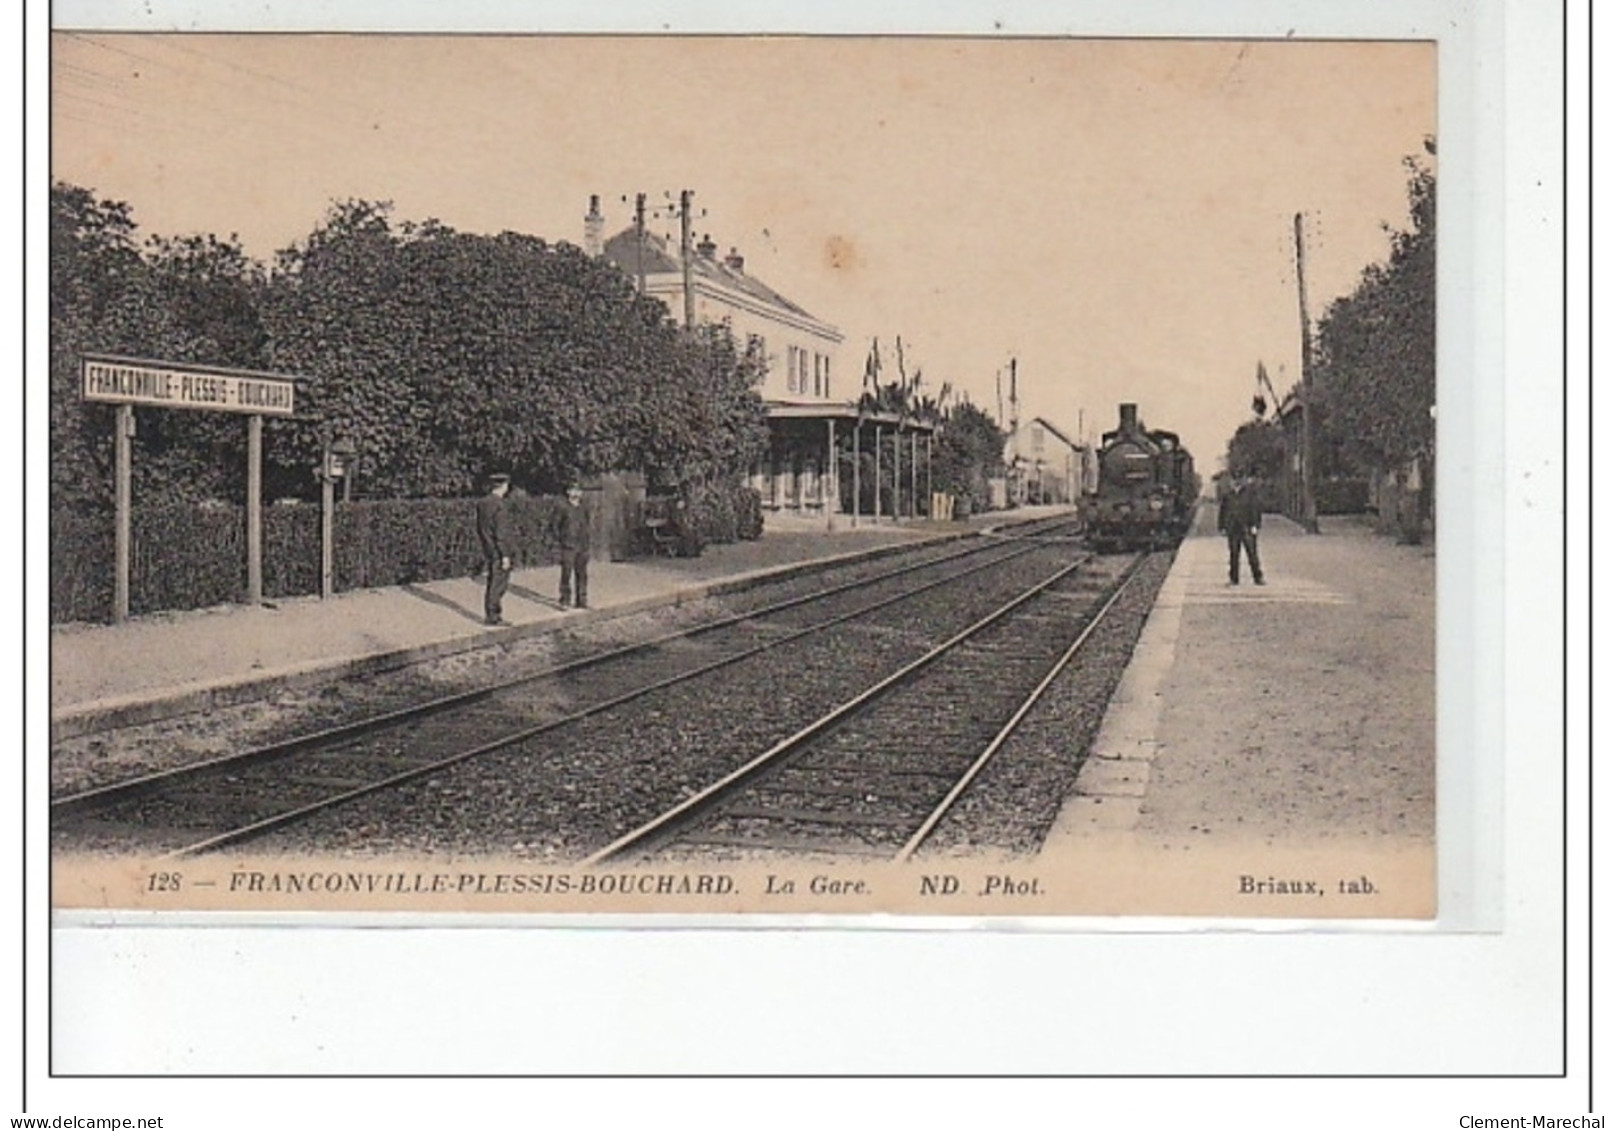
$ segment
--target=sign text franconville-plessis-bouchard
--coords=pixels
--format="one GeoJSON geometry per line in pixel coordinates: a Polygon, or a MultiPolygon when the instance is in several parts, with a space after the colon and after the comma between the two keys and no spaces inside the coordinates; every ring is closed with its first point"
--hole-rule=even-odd
{"type": "Polygon", "coordinates": [[[84,359],[82,397],[90,401],[282,416],[293,415],[294,386],[291,381],[239,371],[174,368],[114,359],[84,359]]]}

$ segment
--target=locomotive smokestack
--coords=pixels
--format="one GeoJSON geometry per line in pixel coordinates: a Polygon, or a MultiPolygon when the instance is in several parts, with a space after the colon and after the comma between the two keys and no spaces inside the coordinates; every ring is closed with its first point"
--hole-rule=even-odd
{"type": "Polygon", "coordinates": [[[1120,430],[1124,432],[1137,432],[1139,427],[1138,422],[1138,409],[1136,403],[1121,403],[1120,408],[1120,430]]]}

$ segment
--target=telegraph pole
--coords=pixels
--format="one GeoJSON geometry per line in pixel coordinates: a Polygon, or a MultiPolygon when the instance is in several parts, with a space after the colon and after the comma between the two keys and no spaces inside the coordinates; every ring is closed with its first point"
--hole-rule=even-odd
{"type": "Polygon", "coordinates": [[[645,235],[645,210],[646,194],[642,192],[635,195],[636,254],[638,293],[643,296],[646,290],[646,279],[644,261],[645,235]]]}
{"type": "Polygon", "coordinates": [[[1087,443],[1085,429],[1085,410],[1079,406],[1078,413],[1077,438],[1077,457],[1078,463],[1076,481],[1072,494],[1072,501],[1076,506],[1081,504],[1086,482],[1086,459],[1087,443]]]}
{"type": "Polygon", "coordinates": [[[1315,534],[1319,533],[1314,490],[1313,401],[1310,327],[1309,323],[1304,271],[1304,246],[1302,228],[1303,216],[1299,212],[1294,215],[1294,228],[1301,337],[1301,386],[1302,428],[1300,521],[1307,533],[1315,534]]]}
{"type": "Polygon", "coordinates": [[[1025,502],[1025,479],[1021,466],[1021,460],[1019,426],[1019,405],[1017,379],[1017,358],[1011,357],[1009,367],[1009,427],[1012,463],[1011,484],[1014,503],[1025,502]]]}
{"type": "Polygon", "coordinates": [[[695,322],[695,311],[692,275],[692,258],[693,252],[691,218],[691,205],[694,191],[686,189],[680,192],[681,251],[684,309],[684,322],[686,330],[693,329],[695,322]]]}

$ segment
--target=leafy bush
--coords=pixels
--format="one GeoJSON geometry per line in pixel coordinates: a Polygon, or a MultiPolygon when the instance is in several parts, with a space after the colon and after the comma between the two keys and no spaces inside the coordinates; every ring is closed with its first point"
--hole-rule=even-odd
{"type": "MultiPolygon", "coordinates": [[[[408,584],[481,572],[484,557],[475,530],[474,501],[465,499],[416,499],[357,502],[337,508],[334,559],[338,589],[366,588],[408,584]]],[[[562,503],[551,497],[515,497],[505,500],[516,547],[514,564],[517,568],[556,563],[556,521],[562,503]]]]}
{"type": "Polygon", "coordinates": [[[1369,496],[1369,483],[1365,478],[1330,478],[1316,484],[1316,512],[1321,515],[1361,514],[1368,510],[1369,496]]]}
{"type": "Polygon", "coordinates": [[[692,485],[686,491],[686,513],[688,524],[702,545],[755,539],[761,536],[763,525],[761,496],[755,489],[743,484],[717,483],[692,485]]]}
{"type": "Polygon", "coordinates": [[[736,532],[739,540],[752,541],[760,539],[764,529],[764,515],[760,492],[750,487],[740,487],[737,499],[737,517],[736,532]]]}
{"type": "MultiPolygon", "coordinates": [[[[475,527],[474,499],[366,500],[337,504],[333,517],[333,585],[337,591],[411,584],[482,572],[482,554],[475,527]]],[[[246,596],[245,509],[236,505],[178,505],[136,509],[132,517],[131,613],[192,609],[242,600],[246,596]]],[[[114,516],[110,508],[61,508],[53,512],[51,526],[51,622],[109,620],[113,601],[114,516]]],[[[264,593],[270,598],[317,594],[320,587],[320,506],[300,502],[266,507],[263,512],[264,593]]],[[[677,552],[693,557],[707,544],[761,536],[762,503],[756,490],[735,484],[692,488],[686,511],[690,520],[677,552]]],[[[517,568],[557,563],[557,526],[562,500],[546,497],[509,497],[506,502],[516,545],[517,568]]]]}
{"type": "MultiPolygon", "coordinates": [[[[263,516],[263,560],[265,597],[287,597],[319,593],[321,560],[320,533],[320,507],[316,504],[293,503],[265,508],[263,516]]],[[[340,547],[341,539],[339,533],[335,540],[340,547]]],[[[334,522],[334,530],[340,531],[340,526],[334,522]]]]}
{"type": "MultiPolygon", "coordinates": [[[[475,529],[473,499],[415,499],[338,503],[333,516],[333,585],[338,590],[410,584],[481,572],[482,556],[475,529]]],[[[211,504],[137,508],[132,516],[131,613],[192,609],[242,600],[246,595],[245,508],[211,504]]],[[[109,620],[113,603],[114,513],[104,508],[57,508],[51,522],[51,622],[109,620]]],[[[320,507],[311,503],[269,506],[263,512],[263,561],[266,598],[317,594],[320,587],[320,507]]],[[[521,497],[506,500],[516,543],[516,566],[548,565],[557,562],[555,529],[561,501],[547,497],[521,497]]]]}
{"type": "MultiPolygon", "coordinates": [[[[136,614],[172,609],[197,608],[239,600],[246,590],[245,533],[242,507],[177,505],[138,509],[131,515],[130,610],[136,614]]],[[[51,622],[108,620],[112,613],[115,577],[115,518],[113,509],[92,506],[80,508],[57,507],[51,519],[51,622]]]]}
{"type": "Polygon", "coordinates": [[[245,508],[225,505],[176,505],[136,509],[131,516],[131,543],[130,613],[139,614],[164,610],[206,607],[240,600],[246,592],[245,508]]]}
{"type": "Polygon", "coordinates": [[[97,507],[53,507],[49,527],[50,567],[50,617],[52,623],[104,619],[110,615],[113,600],[114,522],[112,509],[97,507]]]}

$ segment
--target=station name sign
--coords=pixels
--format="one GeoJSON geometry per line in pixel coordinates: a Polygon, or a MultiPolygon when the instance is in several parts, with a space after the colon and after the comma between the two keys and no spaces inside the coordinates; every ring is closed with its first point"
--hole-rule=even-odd
{"type": "Polygon", "coordinates": [[[193,369],[117,359],[86,358],[83,363],[82,398],[89,401],[281,416],[291,416],[294,411],[294,385],[292,380],[243,371],[193,369]]]}

